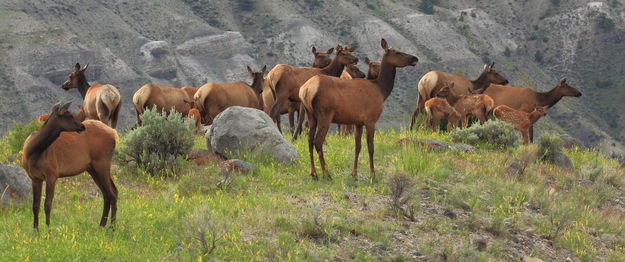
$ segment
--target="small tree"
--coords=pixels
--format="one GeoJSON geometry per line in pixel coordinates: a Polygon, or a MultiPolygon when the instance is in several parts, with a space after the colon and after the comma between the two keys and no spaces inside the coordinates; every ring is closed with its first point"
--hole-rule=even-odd
{"type": "Polygon", "coordinates": [[[185,119],[181,114],[174,110],[168,115],[165,113],[161,114],[154,108],[145,111],[141,116],[142,125],[128,132],[119,148],[117,157],[120,161],[128,163],[133,163],[146,171],[151,175],[166,175],[173,174],[175,168],[192,149],[194,142],[194,119],[185,119]]]}

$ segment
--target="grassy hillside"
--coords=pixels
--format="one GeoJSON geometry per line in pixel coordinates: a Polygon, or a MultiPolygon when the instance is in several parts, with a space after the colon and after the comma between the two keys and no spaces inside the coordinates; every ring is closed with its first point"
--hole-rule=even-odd
{"type": "MultiPolygon", "coordinates": [[[[560,261],[569,257],[576,261],[625,261],[625,171],[614,161],[597,152],[577,149],[565,152],[574,162],[574,170],[565,170],[549,164],[537,163],[529,165],[523,176],[509,175],[506,170],[507,163],[530,148],[489,149],[485,147],[473,153],[431,152],[413,145],[402,146],[396,143],[400,138],[431,137],[449,141],[447,134],[433,134],[428,131],[384,130],[376,134],[376,163],[381,179],[371,180],[367,176],[367,156],[361,156],[359,177],[349,176],[353,154],[353,139],[330,135],[325,148],[327,160],[334,176],[333,180],[312,181],[308,175],[308,156],[305,138],[296,142],[300,159],[295,165],[285,166],[250,156],[245,159],[259,166],[252,174],[227,176],[220,173],[217,164],[204,167],[190,166],[173,178],[156,178],[115,165],[113,173],[120,193],[118,220],[114,229],[97,227],[103,202],[99,191],[88,175],[62,179],[57,185],[51,228],[42,225],[40,233],[33,232],[30,203],[0,211],[0,259],[10,261],[64,261],[107,260],[120,261],[195,260],[272,261],[276,260],[313,261],[325,260],[390,261],[503,261],[518,260],[524,256],[560,261]],[[391,208],[396,185],[405,185],[407,209],[391,208]],[[209,233],[204,249],[196,229],[215,232],[218,240],[212,253],[203,255],[204,250],[210,250],[211,238],[209,233]]],[[[196,148],[206,148],[202,137],[197,137],[196,148]]]]}

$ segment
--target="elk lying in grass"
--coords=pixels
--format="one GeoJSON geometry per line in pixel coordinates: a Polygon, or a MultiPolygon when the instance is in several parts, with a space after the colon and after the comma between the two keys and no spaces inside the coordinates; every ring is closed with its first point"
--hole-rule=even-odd
{"type": "Polygon", "coordinates": [[[300,102],[299,93],[299,89],[307,80],[316,75],[327,75],[337,77],[342,73],[346,65],[357,63],[358,59],[351,54],[357,47],[346,47],[338,45],[336,49],[336,54],[329,65],[323,68],[299,67],[283,64],[278,64],[268,73],[267,80],[272,90],[275,90],[276,98],[276,102],[270,111],[270,115],[275,123],[280,115],[280,110],[287,101],[292,101],[300,102]]]}
{"type": "Polygon", "coordinates": [[[132,100],[136,111],[138,124],[141,124],[140,116],[145,110],[155,106],[158,112],[164,112],[168,113],[172,110],[175,110],[179,112],[185,117],[193,105],[194,104],[188,102],[193,102],[194,95],[199,88],[193,87],[179,87],[160,84],[145,84],[134,93],[132,100]]]}
{"type": "Polygon", "coordinates": [[[463,94],[480,93],[492,83],[497,84],[507,84],[508,80],[497,72],[494,68],[494,62],[490,65],[485,65],[481,74],[476,80],[470,80],[465,76],[460,74],[456,74],[437,71],[431,71],[425,74],[420,80],[418,84],[418,89],[419,93],[416,106],[411,118],[410,129],[412,129],[419,113],[425,102],[429,99],[436,96],[445,83],[450,82],[455,84],[453,89],[459,94],[463,94]]]}
{"type": "Polygon", "coordinates": [[[502,121],[507,122],[511,124],[520,132],[523,139],[525,145],[528,144],[530,128],[532,127],[534,123],[538,121],[541,117],[546,115],[545,111],[547,108],[547,106],[541,107],[535,107],[534,110],[529,113],[517,110],[505,105],[501,105],[496,107],[493,111],[494,116],[498,119],[502,121]]]}
{"type": "Polygon", "coordinates": [[[255,108],[261,110],[263,104],[262,97],[264,77],[266,66],[262,68],[261,72],[254,72],[248,65],[247,69],[254,82],[251,86],[244,82],[208,83],[200,87],[194,96],[195,108],[197,108],[201,116],[202,124],[211,125],[215,117],[230,106],[239,106],[255,108]]]}
{"type": "Polygon", "coordinates": [[[468,115],[475,115],[482,124],[487,121],[488,116],[493,108],[494,104],[493,99],[487,95],[481,94],[457,94],[454,88],[454,82],[447,82],[436,96],[438,96],[446,99],[449,104],[460,114],[460,118],[462,122],[462,127],[468,127],[468,115]]]}
{"type": "Polygon", "coordinates": [[[432,98],[425,102],[424,108],[426,113],[426,124],[431,127],[433,132],[438,131],[440,125],[440,121],[445,118],[448,119],[447,131],[450,131],[457,126],[458,122],[461,118],[461,115],[450,105],[446,99],[442,98],[432,98]]]}
{"type": "Polygon", "coordinates": [[[110,169],[117,137],[116,131],[99,121],[87,120],[82,122],[74,117],[68,109],[69,103],[63,105],[58,104],[53,107],[49,117],[43,126],[29,136],[24,143],[21,164],[32,181],[33,195],[34,228],[38,229],[38,220],[43,182],[46,182],[46,195],[44,208],[46,216],[46,225],[50,225],[50,215],[56,182],[58,178],[78,175],[85,171],[89,173],[102,192],[104,200],[104,206],[100,226],[106,226],[109,210],[111,215],[111,224],[116,218],[118,191],[111,178],[110,169]]]}
{"type": "Polygon", "coordinates": [[[117,88],[109,84],[99,84],[89,85],[86,78],[85,73],[89,66],[88,63],[82,70],[79,62],[75,66],[74,71],[69,74],[69,78],[63,83],[62,87],[64,90],[68,90],[72,88],[77,88],[83,98],[83,105],[86,117],[90,119],[99,120],[108,125],[109,121],[111,121],[111,127],[116,128],[117,123],[121,106],[121,96],[117,88]]]}
{"type": "MultiPolygon", "coordinates": [[[[494,106],[506,105],[514,109],[528,113],[533,111],[537,107],[545,107],[550,108],[560,101],[564,96],[579,97],[583,96],[581,92],[567,84],[565,77],[551,90],[547,92],[539,92],[527,87],[518,87],[504,86],[493,84],[488,87],[483,93],[491,97],[494,101],[494,106]]],[[[530,141],[533,141],[533,127],[530,127],[530,141]]]]}
{"type": "Polygon", "coordinates": [[[357,169],[358,157],[361,147],[361,138],[363,125],[366,127],[370,169],[370,175],[375,177],[374,166],[374,139],[375,125],[382,112],[384,102],[392,92],[396,73],[396,67],[414,66],[418,61],[417,57],[389,48],[386,40],[382,39],[381,44],[385,54],[382,59],[381,72],[377,80],[358,79],[346,80],[324,75],[318,75],[314,76],[304,83],[299,91],[299,96],[305,109],[309,123],[309,135],[308,139],[311,168],[310,174],[313,178],[317,178],[314,162],[313,145],[316,149],[320,160],[323,175],[329,177],[323,154],[323,144],[329,128],[330,123],[349,124],[355,125],[355,158],[352,173],[356,175],[357,169]]]}

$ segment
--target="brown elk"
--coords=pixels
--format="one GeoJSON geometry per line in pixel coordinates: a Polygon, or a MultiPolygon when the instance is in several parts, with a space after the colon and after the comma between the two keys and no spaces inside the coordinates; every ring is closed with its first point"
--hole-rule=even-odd
{"type": "Polygon", "coordinates": [[[363,124],[366,128],[366,133],[369,157],[370,171],[371,177],[375,176],[374,167],[374,139],[375,125],[382,112],[384,102],[393,90],[397,67],[414,66],[418,61],[417,57],[389,48],[386,40],[382,39],[381,43],[384,53],[379,77],[375,80],[358,79],[346,80],[324,75],[317,75],[309,79],[300,89],[299,95],[306,112],[309,123],[309,135],[308,139],[311,168],[310,173],[313,178],[317,178],[314,162],[313,149],[314,144],[320,160],[323,176],[328,175],[323,154],[323,145],[330,123],[349,124],[355,125],[355,158],[352,173],[356,175],[357,169],[358,157],[360,150],[363,124]]]}
{"type": "Polygon", "coordinates": [[[496,107],[493,111],[494,116],[498,119],[502,121],[507,122],[513,125],[521,134],[525,145],[527,146],[530,134],[530,130],[534,123],[537,122],[539,118],[546,115],[545,110],[549,107],[547,106],[541,107],[543,106],[536,107],[529,113],[517,110],[505,105],[501,105],[496,107]]]}
{"type": "MultiPolygon", "coordinates": [[[[347,65],[344,70],[340,77],[342,79],[351,80],[349,79],[360,78],[365,78],[366,75],[354,64],[350,65],[347,65]]],[[[353,125],[343,125],[339,124],[337,125],[338,129],[338,133],[341,135],[345,136],[350,135],[353,131],[353,125]]],[[[300,132],[301,132],[301,128],[298,123],[298,128],[300,128],[300,132]]],[[[298,138],[294,135],[294,139],[298,138]]]]}
{"type": "Polygon", "coordinates": [[[194,96],[195,106],[202,117],[202,122],[207,125],[211,125],[215,117],[230,106],[239,106],[255,108],[262,110],[263,101],[263,96],[264,74],[266,70],[266,65],[262,68],[261,72],[254,72],[248,65],[247,69],[254,81],[251,86],[244,82],[208,83],[200,87],[194,96]]]}
{"type": "Polygon", "coordinates": [[[327,75],[339,77],[346,65],[357,63],[358,59],[351,54],[357,47],[336,46],[336,54],[329,65],[323,68],[299,67],[283,64],[278,64],[268,73],[267,80],[272,90],[274,90],[276,95],[276,102],[270,111],[270,115],[275,122],[280,115],[280,110],[287,101],[293,101],[300,102],[299,93],[300,86],[313,76],[318,75],[327,75]]]}
{"type": "Polygon", "coordinates": [[[63,83],[62,88],[67,91],[72,88],[77,88],[83,98],[83,105],[85,114],[87,118],[92,119],[99,120],[108,125],[109,121],[111,121],[111,127],[116,128],[117,123],[121,106],[121,94],[115,86],[108,84],[98,84],[90,85],[87,81],[85,73],[89,66],[88,63],[82,70],[79,63],[76,63],[74,71],[69,74],[68,80],[63,83]]]}
{"type": "Polygon", "coordinates": [[[492,83],[497,84],[507,84],[508,80],[497,72],[494,68],[494,62],[490,65],[485,65],[481,74],[476,80],[470,80],[465,76],[460,74],[456,74],[437,71],[431,71],[425,74],[420,80],[418,84],[418,95],[416,107],[412,115],[410,125],[410,129],[412,129],[415,123],[417,117],[424,105],[425,101],[435,96],[447,81],[455,84],[454,91],[459,94],[463,94],[480,93],[492,83]]]}
{"type": "Polygon", "coordinates": [[[370,80],[377,79],[378,76],[380,72],[380,68],[381,64],[380,61],[373,61],[371,60],[367,57],[365,57],[365,62],[367,63],[369,67],[366,79],[370,80]]]}
{"type": "Polygon", "coordinates": [[[439,97],[445,98],[454,109],[461,115],[462,127],[468,127],[468,115],[475,115],[482,125],[486,121],[494,106],[493,99],[487,95],[481,94],[457,94],[454,88],[454,82],[447,82],[440,90],[437,95],[439,97]]]}
{"type": "MultiPolygon", "coordinates": [[[[527,87],[519,87],[503,86],[495,84],[491,84],[483,93],[491,97],[494,101],[494,106],[505,105],[517,110],[529,113],[533,111],[535,107],[540,107],[547,106],[547,108],[551,108],[565,96],[580,97],[583,95],[580,91],[566,83],[566,79],[564,78],[558,82],[558,83],[554,88],[547,92],[539,92],[527,87]]],[[[533,127],[530,127],[530,141],[533,141],[533,127]]]]}
{"type": "Polygon", "coordinates": [[[313,67],[318,68],[323,68],[329,65],[332,59],[330,57],[334,50],[334,48],[330,48],[325,52],[321,51],[317,51],[315,47],[313,45],[312,50],[312,52],[314,56],[313,61],[313,67]]]}
{"type": "MultiPolygon", "coordinates": [[[[84,109],[81,105],[76,105],[79,111],[74,115],[74,118],[81,122],[85,120],[86,118],[85,114],[84,109]]],[[[38,118],[38,122],[41,124],[45,123],[49,117],[51,115],[47,113],[43,113],[45,114],[41,114],[38,118]]]]}
{"type": "Polygon", "coordinates": [[[424,107],[426,114],[426,124],[431,127],[433,132],[438,131],[440,125],[440,121],[444,118],[448,119],[447,127],[447,131],[450,131],[457,126],[458,121],[461,119],[461,115],[452,107],[446,99],[437,97],[436,98],[432,98],[425,102],[424,107]]]}
{"type": "Polygon", "coordinates": [[[199,111],[195,108],[191,108],[188,112],[187,116],[195,121],[195,132],[196,134],[200,134],[201,128],[201,115],[199,111]]]}
{"type": "Polygon", "coordinates": [[[175,110],[179,112],[185,117],[193,105],[193,97],[199,88],[193,87],[179,87],[160,84],[145,84],[135,92],[133,96],[132,101],[136,111],[138,124],[141,125],[140,115],[147,109],[156,108],[158,112],[164,112],[168,113],[172,110],[175,110]]]}
{"type": "Polygon", "coordinates": [[[115,222],[116,216],[118,192],[110,174],[111,164],[117,137],[116,131],[99,121],[91,120],[81,121],[75,118],[68,109],[69,103],[63,105],[57,104],[53,107],[49,117],[43,126],[29,136],[24,143],[21,164],[32,181],[33,197],[34,228],[38,229],[38,220],[43,182],[46,182],[46,195],[44,208],[46,217],[46,224],[50,226],[50,215],[56,182],[58,178],[78,175],[85,171],[89,173],[102,192],[104,200],[104,206],[100,226],[106,226],[109,210],[111,215],[111,225],[115,222]]]}

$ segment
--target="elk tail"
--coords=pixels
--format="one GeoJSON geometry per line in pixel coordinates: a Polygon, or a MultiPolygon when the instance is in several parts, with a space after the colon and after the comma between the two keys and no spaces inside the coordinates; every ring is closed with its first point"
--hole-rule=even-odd
{"type": "Polygon", "coordinates": [[[138,115],[142,114],[145,110],[146,104],[151,92],[151,89],[147,87],[149,85],[145,85],[138,90],[137,90],[133,96],[132,101],[133,104],[138,115]]]}
{"type": "Polygon", "coordinates": [[[106,86],[108,87],[103,89],[101,94],[100,95],[100,99],[108,109],[108,112],[113,113],[121,103],[121,96],[119,92],[115,87],[111,86],[106,86]]]}
{"type": "Polygon", "coordinates": [[[193,98],[194,100],[194,107],[199,111],[200,115],[201,118],[206,112],[206,110],[204,102],[205,102],[206,98],[208,95],[208,93],[206,89],[203,90],[202,87],[205,87],[203,86],[199,89],[198,89],[193,98]]]}

